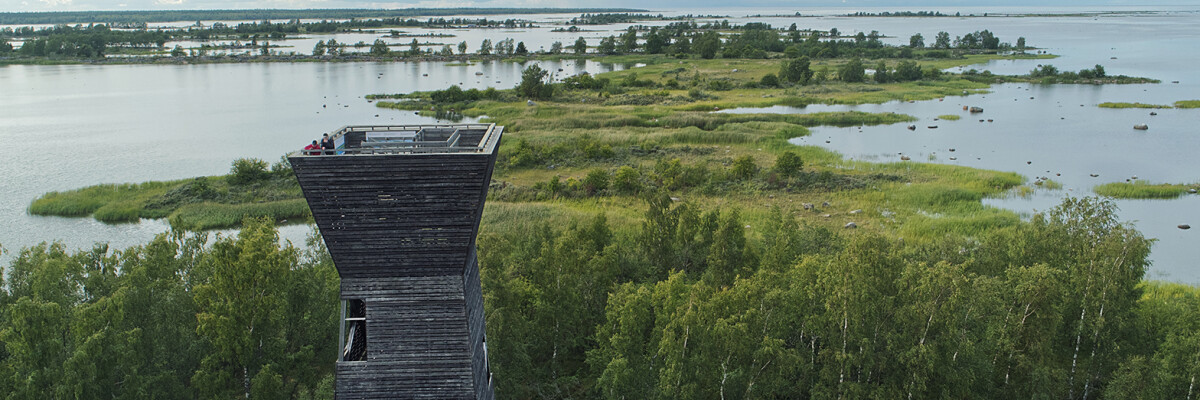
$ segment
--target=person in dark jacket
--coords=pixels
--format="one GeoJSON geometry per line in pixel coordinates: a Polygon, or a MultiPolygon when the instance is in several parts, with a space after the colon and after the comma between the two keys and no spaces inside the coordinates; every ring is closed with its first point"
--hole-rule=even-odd
{"type": "Polygon", "coordinates": [[[320,147],[326,150],[324,153],[326,155],[333,155],[334,153],[335,146],[334,142],[332,138],[330,138],[328,134],[324,134],[321,140],[320,147]]]}

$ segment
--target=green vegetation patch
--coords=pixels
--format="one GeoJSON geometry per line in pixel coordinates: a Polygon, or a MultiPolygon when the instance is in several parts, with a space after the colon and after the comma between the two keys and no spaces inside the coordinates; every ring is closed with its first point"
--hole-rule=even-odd
{"type": "Polygon", "coordinates": [[[1189,109],[1200,108],[1200,100],[1181,100],[1183,101],[1178,101],[1174,103],[1175,108],[1185,109],[1189,109]]]}
{"type": "Polygon", "coordinates": [[[960,120],[962,116],[950,114],[946,114],[944,115],[940,115],[936,118],[943,120],[953,121],[960,120]]]}
{"type": "Polygon", "coordinates": [[[281,162],[268,170],[266,161],[241,159],[234,162],[234,169],[229,175],[160,182],[149,182],[137,184],[102,184],[64,192],[49,192],[34,200],[28,208],[28,212],[35,215],[78,217],[90,216],[105,223],[122,223],[135,222],[142,218],[168,218],[174,228],[181,229],[198,230],[237,227],[244,217],[268,217],[274,220],[305,218],[310,214],[289,166],[281,162]]]}
{"type": "Polygon", "coordinates": [[[1170,199],[1177,198],[1187,193],[1189,189],[1200,188],[1200,184],[1155,184],[1140,180],[1132,182],[1115,182],[1099,185],[1093,188],[1093,191],[1099,195],[1123,199],[1170,199]]]}
{"type": "Polygon", "coordinates": [[[247,218],[267,218],[278,221],[284,220],[291,218],[304,220],[311,216],[306,200],[302,198],[256,203],[228,204],[208,202],[184,205],[170,215],[168,220],[173,228],[195,231],[226,228],[239,226],[247,218]]]}
{"type": "Polygon", "coordinates": [[[1098,105],[1101,108],[1124,109],[1131,108],[1154,109],[1160,109],[1171,108],[1171,105],[1166,105],[1148,104],[1136,102],[1132,103],[1126,102],[1105,102],[1098,105]]]}

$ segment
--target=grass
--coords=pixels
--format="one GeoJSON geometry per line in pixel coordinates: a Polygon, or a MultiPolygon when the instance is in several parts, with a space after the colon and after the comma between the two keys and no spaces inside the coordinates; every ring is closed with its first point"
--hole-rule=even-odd
{"type": "Polygon", "coordinates": [[[1124,109],[1132,108],[1151,109],[1160,109],[1171,108],[1171,105],[1161,105],[1140,103],[1136,102],[1132,103],[1124,102],[1105,102],[1098,105],[1101,108],[1124,109]]]}
{"type": "Polygon", "coordinates": [[[48,192],[33,201],[27,211],[34,215],[76,217],[91,216],[97,220],[108,223],[132,223],[144,218],[167,218],[174,228],[190,230],[218,229],[238,226],[244,217],[270,217],[276,220],[308,218],[309,210],[303,199],[298,185],[289,170],[268,173],[258,181],[241,184],[232,184],[226,176],[203,177],[172,181],[155,181],[137,184],[102,184],[64,192],[48,192]]]}
{"type": "Polygon", "coordinates": [[[103,213],[107,222],[132,222],[138,219],[137,215],[121,218],[119,208],[126,208],[117,204],[143,203],[150,198],[161,196],[170,188],[184,184],[192,180],[181,180],[165,182],[149,182],[137,184],[102,184],[65,192],[49,192],[34,200],[27,211],[34,215],[47,215],[73,217],[87,216],[107,208],[103,213]]]}
{"type": "Polygon", "coordinates": [[[960,120],[962,116],[950,114],[945,114],[947,115],[940,115],[936,118],[943,120],[952,121],[960,120]]]}
{"type": "Polygon", "coordinates": [[[173,212],[168,219],[173,228],[195,231],[226,228],[239,226],[244,219],[250,217],[267,217],[279,221],[291,219],[306,219],[312,217],[307,202],[302,198],[260,203],[238,204],[227,204],[207,202],[185,205],[173,212]]]}
{"type": "Polygon", "coordinates": [[[1099,185],[1093,188],[1094,192],[1100,195],[1110,197],[1124,199],[1172,199],[1180,197],[1187,193],[1188,189],[1200,188],[1200,184],[1155,184],[1140,180],[1132,182],[1116,182],[1099,185]]]}
{"type": "Polygon", "coordinates": [[[1175,102],[1173,105],[1167,105],[1147,104],[1135,102],[1134,103],[1122,102],[1108,102],[1100,103],[1098,107],[1105,108],[1123,109],[1130,108],[1153,109],[1167,109],[1171,108],[1184,109],[1191,109],[1200,108],[1200,100],[1183,100],[1175,102]]]}

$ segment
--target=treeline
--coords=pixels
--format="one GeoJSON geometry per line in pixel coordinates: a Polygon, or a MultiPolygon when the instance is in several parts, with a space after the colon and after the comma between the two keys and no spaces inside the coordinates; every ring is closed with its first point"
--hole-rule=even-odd
{"type": "Polygon", "coordinates": [[[358,19],[347,21],[330,21],[324,20],[320,22],[305,24],[304,29],[308,32],[317,32],[326,33],[359,28],[408,27],[442,28],[481,27],[525,28],[534,26],[533,22],[514,19],[496,20],[490,20],[486,18],[471,19],[467,18],[430,18],[424,21],[415,19],[388,18],[386,19],[358,19]]]}
{"type": "Polygon", "coordinates": [[[86,11],[52,12],[0,12],[0,24],[8,25],[31,24],[123,23],[136,23],[213,20],[269,20],[324,19],[387,18],[429,16],[479,15],[547,14],[607,13],[622,12],[643,12],[647,10],[616,8],[406,8],[402,9],[306,9],[200,10],[86,11]]]}
{"type": "Polygon", "coordinates": [[[944,17],[949,15],[934,11],[919,11],[915,12],[911,11],[887,12],[873,13],[860,11],[848,14],[845,16],[854,17],[944,17]]]}
{"type": "MultiPolygon", "coordinates": [[[[168,33],[157,31],[134,31],[110,30],[104,24],[84,27],[57,26],[40,30],[42,33],[27,41],[15,52],[20,55],[36,57],[49,56],[80,58],[93,58],[104,57],[109,47],[143,48],[161,47],[172,38],[168,33]]],[[[0,47],[0,53],[12,52],[11,45],[0,47]]]]}
{"type": "Polygon", "coordinates": [[[844,234],[804,224],[778,211],[759,225],[747,227],[737,210],[705,210],[661,196],[653,197],[639,228],[615,232],[602,216],[558,230],[544,225],[515,234],[483,233],[480,240],[492,364],[499,392],[507,397],[674,398],[1076,398],[1186,398],[1200,369],[1200,292],[1189,286],[1141,283],[1150,241],[1115,220],[1111,203],[1075,198],[1029,222],[972,240],[947,238],[929,243],[900,242],[863,231],[844,234]]]}
{"type": "Polygon", "coordinates": [[[1132,77],[1121,75],[1112,76],[1107,74],[1103,66],[1098,64],[1091,68],[1082,69],[1077,72],[1071,71],[1061,71],[1052,65],[1047,64],[1045,65],[1039,65],[1029,72],[1029,77],[1036,79],[1040,82],[1049,84],[1058,83],[1097,83],[1101,82],[1126,84],[1133,83],[1156,83],[1159,81],[1153,79],[1132,77]]]}
{"type": "MultiPolygon", "coordinates": [[[[707,209],[660,194],[650,195],[644,216],[618,227],[602,214],[557,228],[538,222],[505,220],[481,227],[479,250],[489,332],[489,355],[498,393],[508,398],[836,398],[1186,398],[1200,369],[1200,293],[1193,287],[1143,281],[1150,241],[1117,220],[1111,202],[1074,198],[1028,222],[968,239],[949,237],[928,242],[895,241],[864,230],[831,231],[779,211],[751,226],[736,209],[707,209]]],[[[60,243],[21,250],[5,270],[0,299],[0,391],[11,397],[331,399],[337,328],[337,275],[319,240],[302,249],[280,245],[270,222],[250,220],[238,235],[209,241],[202,235],[163,234],[146,245],[117,251],[101,247],[69,254],[60,243]]]]}
{"type": "Polygon", "coordinates": [[[654,20],[663,19],[663,14],[656,15],[632,13],[609,13],[593,14],[585,13],[578,17],[574,17],[567,23],[571,25],[600,25],[632,22],[637,21],[654,20]]]}
{"type": "MultiPolygon", "coordinates": [[[[765,23],[749,23],[739,26],[730,26],[727,21],[712,22],[701,25],[691,22],[674,22],[663,27],[650,27],[645,31],[639,31],[638,27],[630,27],[624,33],[603,38],[595,47],[596,52],[603,54],[619,54],[639,52],[650,54],[663,54],[680,57],[694,56],[709,59],[719,56],[723,58],[768,58],[774,53],[781,53],[790,58],[803,56],[819,59],[860,57],[865,58],[944,58],[958,56],[951,50],[966,51],[997,51],[1013,48],[985,29],[959,36],[952,43],[948,32],[938,32],[931,51],[926,49],[924,38],[921,34],[912,35],[909,46],[893,46],[882,43],[883,35],[877,31],[859,32],[845,40],[836,27],[828,31],[800,31],[794,23],[785,30],[778,30],[765,23]],[[723,37],[717,30],[736,30],[736,33],[723,37]]],[[[573,48],[576,54],[583,54],[588,45],[585,39],[579,38],[573,48]]],[[[1024,49],[1024,38],[1019,38],[1017,47],[1024,49]]]]}

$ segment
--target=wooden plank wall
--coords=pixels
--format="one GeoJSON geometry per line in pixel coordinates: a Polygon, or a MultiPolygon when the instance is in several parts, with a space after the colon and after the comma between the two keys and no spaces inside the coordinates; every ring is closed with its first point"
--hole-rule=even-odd
{"type": "Polygon", "coordinates": [[[490,400],[494,398],[494,390],[492,386],[490,367],[484,347],[484,342],[486,338],[484,308],[478,264],[475,251],[472,250],[468,266],[465,270],[464,278],[465,300],[467,323],[469,327],[469,335],[468,339],[474,384],[475,399],[490,400]]]}
{"type": "Polygon", "coordinates": [[[336,370],[336,394],[338,399],[388,399],[393,398],[476,399],[472,360],[470,356],[468,320],[465,310],[464,283],[461,276],[440,276],[418,277],[405,276],[386,278],[350,278],[342,280],[342,297],[363,299],[367,307],[367,360],[360,362],[338,362],[336,370]]]}
{"type": "Polygon", "coordinates": [[[342,277],[368,277],[461,275],[474,239],[494,155],[469,153],[465,154],[435,154],[298,156],[290,158],[294,170],[332,257],[342,277]]]}
{"type": "Polygon", "coordinates": [[[482,296],[474,245],[495,158],[493,153],[313,156],[294,156],[289,159],[341,277],[342,299],[364,299],[367,309],[367,360],[362,362],[337,362],[335,395],[340,399],[422,398],[435,399],[493,399],[494,395],[483,345],[485,334],[482,296]]]}

